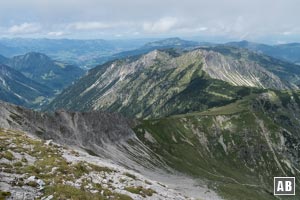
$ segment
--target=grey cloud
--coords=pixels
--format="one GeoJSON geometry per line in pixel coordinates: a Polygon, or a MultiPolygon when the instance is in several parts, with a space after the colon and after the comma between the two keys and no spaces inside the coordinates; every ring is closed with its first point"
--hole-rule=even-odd
{"type": "Polygon", "coordinates": [[[296,0],[195,0],[187,0],[183,1],[171,0],[70,0],[10,0],[10,1],[0,1],[0,34],[4,35],[5,29],[24,24],[40,24],[42,28],[39,29],[41,35],[52,35],[63,36],[65,32],[70,35],[85,36],[85,32],[100,33],[104,35],[137,35],[141,36],[162,35],[194,36],[192,35],[218,36],[222,36],[234,39],[253,39],[270,35],[279,35],[283,37],[300,34],[299,29],[294,27],[300,27],[300,13],[298,10],[300,6],[300,1],[296,0]]]}

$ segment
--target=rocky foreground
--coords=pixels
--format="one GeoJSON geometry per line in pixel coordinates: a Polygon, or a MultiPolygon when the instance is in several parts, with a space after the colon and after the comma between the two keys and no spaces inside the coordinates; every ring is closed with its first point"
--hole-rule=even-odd
{"type": "Polygon", "coordinates": [[[0,146],[1,150],[0,157],[0,199],[40,199],[44,200],[59,199],[118,199],[122,200],[139,199],[191,199],[159,182],[150,180],[134,172],[112,164],[102,161],[97,157],[92,156],[84,152],[75,150],[52,142],[51,140],[43,140],[37,139],[20,132],[10,130],[0,129],[0,146]]]}

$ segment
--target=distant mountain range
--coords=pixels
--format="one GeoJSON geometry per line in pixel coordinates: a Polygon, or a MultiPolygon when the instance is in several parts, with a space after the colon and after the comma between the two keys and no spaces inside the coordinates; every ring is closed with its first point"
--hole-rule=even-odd
{"type": "Polygon", "coordinates": [[[300,43],[295,43],[275,45],[269,45],[257,43],[246,41],[235,42],[231,42],[223,44],[219,44],[206,42],[200,42],[184,40],[176,37],[174,38],[169,38],[155,41],[147,43],[139,48],[129,51],[125,51],[99,59],[99,63],[103,63],[103,61],[107,61],[115,59],[124,58],[130,56],[135,56],[147,53],[155,49],[167,49],[171,48],[184,49],[189,49],[197,47],[205,47],[226,46],[230,46],[247,49],[259,53],[263,54],[268,55],[274,58],[280,59],[287,62],[296,63],[300,63],[300,43]]]}
{"type": "Polygon", "coordinates": [[[67,64],[53,60],[49,57],[44,54],[33,52],[22,55],[13,57],[6,62],[6,64],[15,69],[23,73],[26,77],[30,78],[35,81],[46,85],[51,88],[55,90],[61,90],[72,83],[75,80],[80,77],[84,74],[84,70],[83,70],[76,66],[67,64]]]}
{"type": "Polygon", "coordinates": [[[154,41],[146,44],[141,48],[171,48],[178,47],[183,48],[188,47],[199,46],[200,44],[199,42],[193,41],[184,40],[177,37],[173,37],[175,38],[170,38],[154,41]]]}
{"type": "Polygon", "coordinates": [[[0,55],[0,62],[2,69],[0,76],[2,76],[3,80],[1,91],[4,95],[0,95],[0,99],[28,107],[32,107],[36,108],[45,103],[50,99],[54,97],[56,93],[58,93],[84,74],[84,70],[72,65],[65,64],[61,62],[55,61],[43,54],[39,53],[32,53],[34,52],[23,55],[10,58],[10,59],[0,55]]]}
{"type": "Polygon", "coordinates": [[[177,37],[173,38],[171,38],[163,39],[147,43],[140,47],[136,49],[128,51],[125,51],[97,59],[93,62],[97,62],[99,64],[103,64],[106,62],[111,61],[117,59],[121,59],[129,57],[139,56],[143,54],[149,53],[149,52],[154,50],[171,49],[183,50],[188,49],[194,48],[200,46],[211,45],[213,44],[205,43],[201,43],[193,41],[183,40],[177,37]]]}
{"type": "MultiPolygon", "coordinates": [[[[158,40],[153,38],[147,39],[100,40],[102,39],[94,40],[55,39],[34,39],[18,38],[10,39],[6,38],[0,39],[0,55],[11,57],[18,55],[22,55],[28,52],[39,52],[47,55],[54,59],[77,65],[85,69],[89,69],[105,62],[125,57],[143,54],[155,49],[178,48],[191,48],[197,46],[215,46],[220,44],[184,40],[174,37],[176,38],[170,38],[158,40]]],[[[299,54],[300,43],[296,43],[277,45],[268,45],[243,41],[240,42],[234,42],[226,43],[225,45],[233,46],[243,48],[260,52],[273,57],[294,63],[300,63],[299,54]]]]}
{"type": "Polygon", "coordinates": [[[287,61],[294,63],[300,63],[300,43],[291,43],[287,44],[271,45],[262,44],[251,42],[245,41],[242,41],[238,42],[234,42],[226,43],[226,45],[244,48],[251,50],[268,55],[282,60],[287,61]]]}
{"type": "Polygon", "coordinates": [[[87,66],[89,68],[93,67],[98,64],[100,64],[95,61],[103,57],[105,58],[114,54],[124,51],[132,50],[138,48],[143,45],[150,41],[154,41],[156,39],[149,39],[115,40],[104,40],[100,39],[90,40],[60,39],[38,39],[16,38],[8,39],[10,38],[2,38],[0,41],[0,54],[7,57],[11,57],[25,54],[29,52],[39,52],[47,55],[56,60],[60,60],[69,63],[77,65],[82,67],[87,66]]]}

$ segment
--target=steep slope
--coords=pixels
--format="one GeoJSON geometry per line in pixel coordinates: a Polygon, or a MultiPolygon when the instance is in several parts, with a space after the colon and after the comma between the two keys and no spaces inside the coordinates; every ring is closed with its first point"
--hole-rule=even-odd
{"type": "Polygon", "coordinates": [[[261,62],[257,62],[257,60],[244,59],[243,57],[234,56],[226,54],[222,54],[216,48],[207,48],[208,51],[201,51],[205,63],[203,69],[211,78],[222,80],[230,83],[237,86],[245,86],[262,88],[266,88],[287,89],[288,87],[281,81],[279,77],[269,71],[263,66],[261,62]]]}
{"type": "Polygon", "coordinates": [[[41,84],[47,85],[49,87],[56,90],[61,90],[65,87],[69,85],[83,74],[84,72],[83,70],[75,66],[62,63],[53,60],[44,54],[32,52],[21,56],[16,56],[10,59],[6,64],[21,72],[27,77],[41,84]]]}
{"type": "Polygon", "coordinates": [[[82,113],[69,113],[62,110],[51,114],[46,114],[22,108],[23,107],[14,106],[4,102],[1,102],[1,112],[0,125],[4,128],[18,130],[24,130],[33,134],[36,134],[45,139],[55,139],[56,141],[60,141],[64,144],[83,146],[88,146],[88,144],[96,142],[99,145],[109,142],[113,142],[119,139],[125,140],[133,136],[133,133],[130,128],[131,121],[125,119],[125,118],[118,114],[100,112],[82,113]]]}
{"type": "Polygon", "coordinates": [[[53,110],[61,108],[84,111],[87,110],[104,110],[117,111],[132,117],[157,117],[202,110],[215,106],[223,105],[249,93],[251,89],[240,86],[248,86],[260,88],[268,88],[285,89],[289,88],[289,84],[282,82],[277,76],[263,68],[260,63],[248,60],[238,59],[231,56],[227,56],[215,51],[203,49],[198,49],[189,52],[179,53],[173,50],[161,51],[156,50],[149,53],[138,58],[118,60],[113,62],[107,63],[92,70],[75,84],[64,91],[49,105],[48,110],[53,110]]]}
{"type": "Polygon", "coordinates": [[[35,82],[21,74],[21,73],[5,65],[0,64],[0,99],[4,101],[12,102],[12,103],[25,106],[35,108],[40,106],[46,102],[48,98],[54,95],[51,91],[51,89],[45,86],[35,82]]]}
{"type": "Polygon", "coordinates": [[[163,199],[175,199],[186,200],[190,199],[179,192],[166,187],[163,183],[151,180],[135,172],[104,161],[98,157],[86,155],[87,153],[69,148],[50,141],[46,141],[31,137],[22,132],[4,129],[0,129],[1,158],[0,163],[1,168],[0,175],[0,199],[23,199],[24,195],[28,199],[61,199],[100,200],[114,199],[118,200],[163,199]]]}
{"type": "MultiPolygon", "coordinates": [[[[67,145],[71,148],[75,148],[88,153],[93,156],[93,161],[100,163],[107,162],[112,163],[119,168],[124,168],[134,170],[137,176],[127,175],[135,180],[131,180],[132,186],[140,184],[141,177],[148,177],[148,179],[157,181],[170,186],[164,190],[161,194],[158,189],[157,194],[153,194],[153,199],[157,199],[161,195],[168,195],[160,198],[164,199],[172,198],[180,198],[185,195],[189,197],[196,197],[202,199],[212,199],[217,200],[221,199],[214,191],[208,188],[205,183],[199,182],[186,175],[180,173],[171,168],[164,163],[163,159],[154,153],[137,138],[131,127],[135,126],[136,122],[126,119],[118,114],[101,112],[81,113],[74,113],[61,111],[51,114],[36,112],[2,102],[0,102],[0,127],[9,130],[21,131],[39,138],[53,141],[65,146],[67,145]],[[178,179],[185,184],[177,184],[178,179]],[[173,189],[177,191],[168,191],[173,189]]],[[[44,164],[58,165],[57,167],[61,168],[61,162],[49,163],[47,158],[44,164]]],[[[113,175],[107,174],[106,182],[102,182],[106,187],[113,175]]],[[[71,175],[74,171],[73,167],[69,165],[71,169],[67,176],[71,178],[72,183],[74,179],[71,175]]],[[[101,179],[106,176],[99,177],[93,176],[94,181],[101,179]]],[[[36,155],[47,157],[47,152],[36,155]]],[[[38,177],[52,178],[41,174],[38,177]]],[[[77,161],[81,159],[77,156],[73,156],[77,161]]],[[[138,188],[129,191],[137,191],[141,195],[138,188]]],[[[40,162],[37,162],[35,166],[40,167],[40,162]]],[[[133,199],[142,199],[139,195],[133,199]]],[[[50,158],[54,154],[50,151],[50,158]]],[[[113,180],[113,182],[119,182],[119,180],[113,180]]],[[[78,170],[82,171],[80,165],[78,170]]]]}
{"type": "Polygon", "coordinates": [[[206,49],[218,52],[224,55],[229,56],[236,59],[243,60],[248,60],[258,64],[262,67],[273,73],[279,77],[283,80],[290,82],[292,84],[299,85],[300,83],[300,69],[299,65],[294,64],[277,59],[269,56],[244,49],[238,48],[234,48],[227,46],[219,45],[219,46],[208,48],[206,49]]]}
{"type": "MultiPolygon", "coordinates": [[[[300,167],[299,153],[300,137],[299,131],[300,125],[299,121],[300,117],[299,113],[300,107],[300,92],[280,92],[268,91],[263,93],[249,96],[232,104],[216,108],[203,112],[193,113],[155,120],[144,121],[135,128],[138,137],[165,160],[168,165],[178,170],[207,181],[209,186],[216,189],[223,198],[233,200],[247,199],[252,200],[286,199],[273,196],[273,176],[295,176],[298,184],[296,191],[299,189],[300,167]]],[[[299,199],[299,194],[287,198],[290,199],[299,199]]]]}
{"type": "Polygon", "coordinates": [[[242,41],[238,42],[231,42],[226,44],[226,45],[244,48],[255,51],[280,59],[294,63],[300,63],[300,44],[298,43],[292,43],[276,45],[269,45],[256,43],[245,41],[242,41]]]}
{"type": "MultiPolygon", "coordinates": [[[[33,111],[11,105],[7,103],[1,102],[0,117],[0,127],[13,130],[21,130],[47,140],[51,139],[61,144],[76,146],[86,150],[93,155],[99,155],[104,158],[111,159],[122,164],[127,167],[134,166],[135,157],[146,155],[149,151],[146,147],[138,145],[139,143],[134,133],[131,128],[134,124],[134,122],[126,119],[118,114],[101,112],[79,113],[75,113],[60,111],[50,114],[33,111]],[[128,147],[127,140],[137,143],[137,149],[128,147]],[[126,154],[129,150],[134,152],[126,154]]],[[[144,160],[145,164],[149,164],[149,158],[145,157],[144,160]]],[[[152,162],[155,162],[154,157],[152,162]]]]}
{"type": "MultiPolygon", "coordinates": [[[[119,115],[100,112],[82,113],[73,113],[62,111],[51,114],[30,111],[1,102],[0,113],[0,127],[27,132],[44,139],[52,139],[61,144],[66,144],[84,149],[91,154],[112,161],[117,164],[136,171],[154,180],[158,180],[163,183],[167,182],[170,187],[200,199],[219,199],[238,200],[242,199],[259,200],[286,199],[273,196],[273,176],[296,176],[296,192],[299,188],[300,169],[299,151],[300,137],[299,133],[300,123],[300,92],[266,90],[258,93],[253,93],[233,103],[200,112],[177,115],[165,118],[148,120],[142,120],[135,122],[125,119],[119,115]],[[187,177],[193,178],[195,182],[191,183],[187,177]]],[[[287,198],[295,200],[299,198],[299,194],[287,198]]],[[[73,173],[72,164],[69,172],[73,173]]]]}

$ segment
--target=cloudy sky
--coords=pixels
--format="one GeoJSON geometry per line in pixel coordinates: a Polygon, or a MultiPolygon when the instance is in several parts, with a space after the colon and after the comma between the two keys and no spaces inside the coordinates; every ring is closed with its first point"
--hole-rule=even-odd
{"type": "Polygon", "coordinates": [[[125,38],[162,37],[178,36],[187,38],[196,37],[205,40],[241,40],[262,41],[278,43],[293,42],[300,42],[300,0],[182,0],[69,0],[8,0],[0,2],[0,37],[37,37],[60,38],[104,38],[108,39],[125,38]]]}

